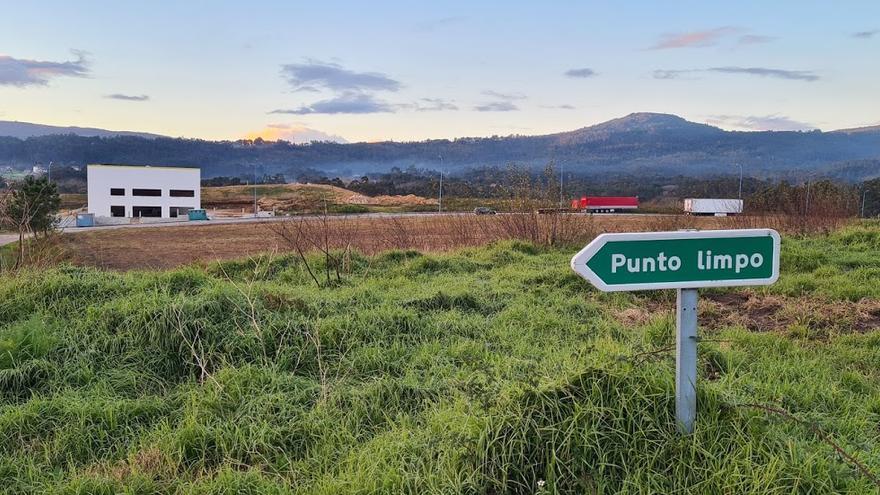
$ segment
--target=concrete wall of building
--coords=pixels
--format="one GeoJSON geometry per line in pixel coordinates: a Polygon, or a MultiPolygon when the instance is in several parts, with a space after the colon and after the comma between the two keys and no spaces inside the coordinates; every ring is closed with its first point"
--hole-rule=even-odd
{"type": "Polygon", "coordinates": [[[195,209],[200,208],[200,168],[105,165],[88,165],[87,169],[88,211],[98,217],[111,217],[111,206],[121,206],[125,208],[125,217],[134,217],[133,207],[161,207],[161,218],[169,218],[171,208],[175,207],[195,209]],[[133,189],[161,189],[161,196],[133,196],[133,189]],[[178,190],[194,191],[193,197],[171,197],[171,189],[178,190]],[[118,196],[111,195],[111,189],[124,189],[124,195],[118,196]]]}

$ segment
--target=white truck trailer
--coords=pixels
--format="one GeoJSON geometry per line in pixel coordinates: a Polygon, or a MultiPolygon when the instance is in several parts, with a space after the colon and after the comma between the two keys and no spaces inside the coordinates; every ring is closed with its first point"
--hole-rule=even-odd
{"type": "Polygon", "coordinates": [[[723,199],[701,198],[689,198],[684,200],[684,212],[690,215],[704,215],[725,216],[739,214],[743,212],[743,201],[740,199],[723,199]]]}

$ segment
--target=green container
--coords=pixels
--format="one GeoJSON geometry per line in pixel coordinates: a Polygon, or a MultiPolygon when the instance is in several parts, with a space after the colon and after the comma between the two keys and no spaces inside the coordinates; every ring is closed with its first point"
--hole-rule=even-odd
{"type": "Polygon", "coordinates": [[[207,212],[203,209],[192,209],[188,211],[188,221],[204,220],[208,220],[207,212]]]}

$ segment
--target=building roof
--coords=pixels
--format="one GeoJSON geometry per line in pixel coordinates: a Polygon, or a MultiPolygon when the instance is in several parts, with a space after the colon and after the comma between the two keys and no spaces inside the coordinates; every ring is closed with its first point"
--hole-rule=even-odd
{"type": "Polygon", "coordinates": [[[138,165],[116,164],[88,164],[87,167],[103,167],[126,168],[139,168],[162,169],[172,169],[195,170],[200,170],[201,167],[172,166],[160,165],[138,165]]]}

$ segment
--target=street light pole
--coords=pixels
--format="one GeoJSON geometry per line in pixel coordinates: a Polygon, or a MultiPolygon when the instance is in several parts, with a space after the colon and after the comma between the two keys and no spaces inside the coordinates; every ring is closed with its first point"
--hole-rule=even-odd
{"type": "Polygon", "coordinates": [[[438,213],[442,213],[442,198],[443,176],[443,159],[442,154],[438,154],[440,161],[440,179],[439,183],[438,206],[438,213]]]}

